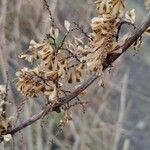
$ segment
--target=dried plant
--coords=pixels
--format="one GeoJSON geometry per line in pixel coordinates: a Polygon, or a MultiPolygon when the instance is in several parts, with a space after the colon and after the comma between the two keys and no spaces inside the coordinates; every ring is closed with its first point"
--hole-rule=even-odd
{"type": "Polygon", "coordinates": [[[120,43],[117,39],[122,22],[127,23],[134,24],[135,18],[135,14],[133,10],[125,14],[125,7],[123,1],[99,1],[94,2],[96,3],[97,11],[98,16],[93,18],[91,24],[92,32],[88,36],[88,41],[86,45],[83,40],[77,37],[73,37],[73,41],[67,40],[67,36],[77,28],[71,28],[71,24],[67,21],[64,22],[67,32],[59,44],[59,40],[61,36],[59,33],[59,29],[52,27],[46,39],[41,43],[36,43],[33,39],[30,43],[28,51],[20,57],[32,63],[36,60],[36,64],[33,69],[25,68],[20,71],[22,72],[16,72],[20,82],[17,83],[17,88],[20,92],[26,96],[31,97],[36,97],[39,93],[43,93],[47,99],[47,101],[53,103],[53,104],[58,103],[60,98],[65,96],[66,91],[72,92],[71,91],[64,89],[63,83],[66,79],[69,84],[75,83],[79,83],[83,81],[82,75],[90,71],[90,74],[94,74],[99,76],[101,81],[103,74],[103,66],[105,65],[107,56],[113,54],[117,53],[121,53],[122,49],[121,50],[122,44],[126,41],[123,38],[120,43]]]}
{"type": "MultiPolygon", "coordinates": [[[[48,10],[51,21],[51,29],[42,42],[36,42],[32,39],[26,52],[19,57],[31,63],[32,67],[25,67],[16,73],[18,79],[17,86],[17,90],[22,94],[28,98],[37,97],[42,94],[46,100],[44,103],[45,107],[42,111],[23,123],[13,128],[9,119],[4,115],[5,111],[4,106],[6,106],[5,95],[7,95],[7,91],[0,87],[0,96],[1,100],[0,111],[1,116],[0,133],[0,140],[10,140],[12,135],[42,118],[50,112],[54,111],[61,112],[62,108],[65,108],[65,114],[64,119],[60,121],[60,126],[65,126],[72,118],[70,113],[69,109],[77,104],[83,104],[78,97],[85,95],[84,90],[97,79],[99,80],[98,84],[104,86],[104,71],[123,53],[131,46],[138,48],[142,34],[147,30],[150,25],[150,16],[144,21],[142,25],[135,29],[135,30],[131,36],[128,32],[121,38],[119,33],[123,24],[131,25],[135,27],[135,10],[127,11],[123,0],[95,0],[97,16],[91,19],[91,33],[85,33],[82,29],[81,31],[82,36],[76,36],[72,33],[80,29],[76,23],[73,24],[66,20],[64,21],[64,25],[66,32],[64,36],[61,33],[53,17],[49,6],[46,0],[43,1],[47,10],[48,10]],[[71,100],[76,98],[78,101],[75,105],[70,103],[71,100]],[[86,76],[91,76],[88,80],[84,80],[86,76]],[[71,85],[71,88],[67,88],[66,84],[71,85]]],[[[149,1],[146,1],[146,6],[149,7],[149,1]]]]}

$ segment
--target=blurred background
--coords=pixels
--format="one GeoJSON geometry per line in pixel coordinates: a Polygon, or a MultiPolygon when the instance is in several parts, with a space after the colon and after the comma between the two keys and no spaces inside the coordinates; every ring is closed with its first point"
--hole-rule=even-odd
{"type": "MultiPolygon", "coordinates": [[[[139,51],[130,50],[115,62],[114,66],[110,71],[106,73],[105,82],[105,88],[98,87],[97,83],[88,88],[88,94],[83,100],[89,101],[84,114],[81,107],[82,106],[75,107],[72,115],[73,119],[68,126],[65,126],[62,131],[57,129],[57,125],[62,117],[62,114],[58,114],[54,113],[50,115],[18,133],[14,136],[13,140],[8,143],[0,143],[0,150],[67,150],[150,150],[150,66],[150,38],[144,36],[142,45],[139,51]]],[[[6,84],[7,76],[6,72],[8,71],[9,87],[9,98],[13,103],[10,109],[11,114],[16,115],[16,109],[18,107],[16,125],[27,119],[32,115],[40,111],[41,107],[39,100],[34,100],[28,101],[17,92],[15,85],[17,81],[16,78],[15,73],[22,68],[30,65],[18,58],[21,53],[25,52],[28,47],[30,40],[41,41],[44,39],[46,33],[48,33],[50,26],[49,16],[44,8],[42,0],[0,0],[0,84],[6,84]],[[25,100],[25,105],[23,102],[25,100]]],[[[64,20],[74,21],[79,23],[87,34],[90,30],[90,21],[93,16],[95,16],[95,6],[93,0],[50,0],[49,3],[56,23],[62,34],[65,34],[64,24],[64,20]]],[[[134,8],[137,15],[137,25],[145,18],[148,13],[145,8],[143,0],[126,0],[127,11],[134,8]]],[[[123,33],[132,29],[132,28],[125,25],[123,28],[123,33]]]]}

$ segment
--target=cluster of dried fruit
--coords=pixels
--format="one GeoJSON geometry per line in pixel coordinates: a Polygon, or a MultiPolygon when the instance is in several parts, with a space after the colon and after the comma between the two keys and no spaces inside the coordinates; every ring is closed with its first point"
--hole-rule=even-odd
{"type": "Polygon", "coordinates": [[[90,41],[89,46],[89,50],[91,51],[89,55],[87,56],[88,62],[87,60],[89,68],[91,68],[94,73],[94,71],[99,75],[101,75],[103,64],[105,62],[107,55],[113,53],[117,53],[121,51],[121,43],[119,43],[117,37],[118,37],[119,29],[119,28],[122,23],[123,22],[134,23],[135,17],[134,9],[133,11],[127,12],[125,15],[125,7],[123,1],[124,0],[112,0],[114,1],[108,0],[110,1],[97,0],[96,3],[98,15],[99,16],[94,18],[93,17],[91,26],[93,30],[91,43],[90,41]]]}
{"type": "Polygon", "coordinates": [[[91,27],[93,32],[88,35],[88,41],[86,45],[80,38],[75,37],[74,36],[72,42],[67,39],[68,34],[73,30],[70,26],[69,22],[65,20],[65,25],[67,33],[60,43],[60,37],[59,30],[52,28],[46,39],[40,44],[32,40],[30,43],[29,49],[26,54],[24,54],[20,57],[30,62],[37,62],[32,69],[27,68],[23,68],[20,72],[16,72],[19,79],[17,85],[18,91],[25,95],[31,97],[36,97],[39,93],[43,93],[47,98],[49,102],[58,102],[59,98],[64,96],[69,91],[64,88],[63,84],[66,79],[68,83],[78,83],[82,82],[84,74],[88,72],[98,75],[102,80],[103,70],[103,65],[104,65],[108,55],[114,53],[119,53],[121,50],[121,42],[118,42],[119,29],[122,22],[127,22],[133,25],[135,20],[135,15],[134,10],[125,13],[125,8],[123,0],[96,0],[96,5],[98,16],[92,19],[91,27]]]}
{"type": "MultiPolygon", "coordinates": [[[[22,58],[30,62],[36,61],[37,63],[36,67],[32,69],[27,68],[23,68],[20,72],[17,72],[17,76],[19,77],[19,81],[17,84],[17,88],[21,93],[31,97],[36,97],[39,93],[43,93],[49,100],[50,101],[56,101],[59,97],[64,96],[65,92],[66,91],[62,89],[62,85],[61,81],[66,79],[67,76],[67,79],[68,83],[72,83],[74,79],[76,82],[80,82],[81,73],[83,69],[83,65],[76,60],[75,56],[73,56],[73,52],[72,52],[65,48],[67,47],[64,41],[61,47],[56,45],[57,36],[51,32],[50,36],[51,37],[47,39],[41,44],[34,42],[36,41],[31,41],[30,43],[29,50],[27,53],[22,55],[21,58],[22,58]],[[53,42],[51,41],[53,38],[53,42]]],[[[52,31],[56,33],[57,29],[51,29],[52,31]]]]}
{"type": "Polygon", "coordinates": [[[6,141],[9,141],[11,139],[11,135],[10,134],[6,134],[7,130],[7,129],[11,127],[11,118],[7,118],[6,113],[6,105],[10,104],[6,101],[6,94],[7,96],[6,87],[5,85],[0,85],[0,140],[3,139],[6,141]]]}

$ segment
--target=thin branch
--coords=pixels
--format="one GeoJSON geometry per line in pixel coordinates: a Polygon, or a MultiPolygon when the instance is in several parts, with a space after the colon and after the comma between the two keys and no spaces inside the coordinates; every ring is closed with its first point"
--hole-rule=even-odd
{"type": "Polygon", "coordinates": [[[48,113],[49,111],[50,113],[51,107],[46,108],[48,109],[44,109],[39,113],[35,115],[34,115],[26,121],[23,122],[19,125],[18,126],[8,130],[7,134],[12,134],[12,135],[26,127],[30,125],[40,119],[44,117],[44,115],[48,113]]]}
{"type": "MultiPolygon", "coordinates": [[[[64,105],[69,102],[76,97],[89,86],[99,77],[95,75],[91,77],[86,81],[71,94],[64,97],[59,100],[61,102],[55,105],[51,108],[46,109],[46,111],[44,110],[43,109],[40,113],[36,114],[30,118],[19,125],[15,127],[8,130],[7,133],[8,134],[12,134],[12,135],[26,127],[32,124],[43,117],[43,115],[45,115],[51,111],[58,111],[61,106],[64,105]]],[[[137,28],[134,32],[131,37],[126,40],[122,47],[122,52],[119,54],[113,55],[113,54],[108,57],[106,63],[104,65],[104,70],[105,70],[110,66],[111,66],[114,61],[119,57],[132,45],[137,41],[150,25],[150,14],[149,14],[145,21],[138,27],[137,28]]]]}
{"type": "Polygon", "coordinates": [[[47,11],[48,11],[49,16],[53,27],[54,27],[55,23],[53,18],[52,15],[50,8],[50,6],[48,4],[47,0],[43,0],[45,6],[47,11]]]}

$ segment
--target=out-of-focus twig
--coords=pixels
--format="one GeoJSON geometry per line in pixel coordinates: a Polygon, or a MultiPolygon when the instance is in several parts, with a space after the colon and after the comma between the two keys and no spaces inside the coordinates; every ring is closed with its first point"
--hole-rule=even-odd
{"type": "Polygon", "coordinates": [[[7,73],[6,69],[7,71],[6,67],[7,69],[6,65],[7,55],[8,54],[6,50],[6,48],[4,52],[1,50],[4,49],[6,45],[5,30],[6,21],[7,13],[7,0],[3,0],[1,1],[0,10],[0,67],[2,67],[3,71],[2,69],[2,74],[5,81],[7,81],[7,78],[6,71],[7,73]],[[5,56],[5,57],[2,56],[6,55],[5,56]]]}
{"type": "Polygon", "coordinates": [[[51,21],[52,26],[56,25],[55,24],[53,16],[52,18],[52,13],[49,5],[48,4],[47,0],[43,0],[44,4],[45,7],[49,15],[49,17],[51,21]]]}
{"type": "Polygon", "coordinates": [[[129,71],[127,69],[127,72],[125,74],[123,78],[122,85],[121,93],[120,102],[120,107],[119,107],[120,109],[118,115],[118,119],[116,127],[116,131],[114,144],[114,150],[117,150],[118,148],[119,143],[121,138],[121,129],[123,125],[124,118],[126,106],[126,96],[127,92],[128,78],[129,71]]]}

